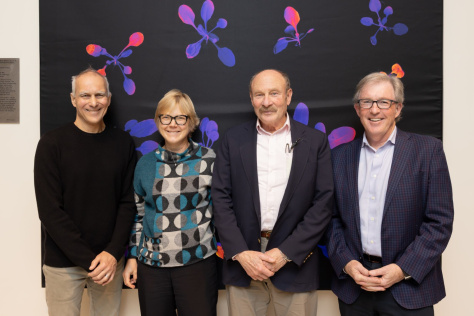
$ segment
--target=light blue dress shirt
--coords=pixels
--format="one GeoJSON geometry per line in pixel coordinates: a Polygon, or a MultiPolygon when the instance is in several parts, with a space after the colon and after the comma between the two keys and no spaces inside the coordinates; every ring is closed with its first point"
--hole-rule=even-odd
{"type": "Polygon", "coordinates": [[[364,133],[360,157],[358,179],[358,189],[359,199],[361,240],[363,252],[370,255],[382,257],[381,242],[381,230],[385,200],[393,156],[397,129],[395,128],[389,138],[380,148],[376,149],[370,146],[364,133]]]}

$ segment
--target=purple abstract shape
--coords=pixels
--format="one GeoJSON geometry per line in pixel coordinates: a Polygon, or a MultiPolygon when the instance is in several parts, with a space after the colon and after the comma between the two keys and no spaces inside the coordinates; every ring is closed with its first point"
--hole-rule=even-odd
{"type": "MultiPolygon", "coordinates": [[[[334,129],[328,137],[329,144],[331,149],[336,147],[341,144],[349,142],[353,140],[355,136],[355,130],[350,127],[345,126],[334,129]]],[[[293,117],[293,119],[308,126],[309,114],[309,110],[307,106],[303,103],[299,103],[296,108],[293,117]]],[[[316,129],[326,134],[326,129],[324,123],[319,122],[315,125],[315,129],[316,129]]]]}
{"type": "Polygon", "coordinates": [[[130,56],[132,54],[132,50],[130,49],[128,49],[126,50],[119,55],[120,58],[124,58],[130,56]]]}
{"type": "Polygon", "coordinates": [[[308,125],[309,117],[309,110],[307,106],[303,103],[299,103],[295,109],[294,116],[293,114],[293,119],[303,124],[308,125]]]}
{"type": "Polygon", "coordinates": [[[383,13],[384,11],[384,13],[387,17],[392,14],[393,14],[393,10],[392,7],[388,6],[384,9],[383,13]]]}
{"type": "Polygon", "coordinates": [[[201,17],[205,23],[203,27],[200,23],[197,28],[194,23],[195,15],[192,9],[186,5],[182,5],[179,7],[178,14],[183,23],[193,26],[202,38],[197,42],[193,44],[189,44],[186,48],[186,55],[188,59],[192,59],[198,55],[200,51],[202,41],[205,40],[206,45],[210,41],[215,46],[218,51],[218,57],[225,66],[232,67],[235,65],[235,57],[232,51],[226,47],[220,47],[216,44],[219,40],[218,36],[212,33],[216,29],[223,29],[227,27],[227,22],[224,18],[219,18],[216,25],[212,30],[208,31],[207,23],[211,18],[214,12],[214,3],[210,0],[205,0],[201,8],[201,17]]]}
{"type": "Polygon", "coordinates": [[[106,75],[106,68],[111,65],[116,66],[120,69],[124,78],[123,87],[127,94],[131,95],[135,93],[136,87],[134,81],[126,76],[132,73],[132,68],[123,64],[120,59],[128,57],[132,54],[132,49],[126,49],[131,46],[137,47],[143,43],[144,37],[141,32],[134,32],[129,38],[129,42],[127,46],[117,55],[113,56],[107,52],[107,50],[99,45],[93,44],[89,44],[86,48],[87,53],[94,57],[98,57],[102,55],[111,58],[105,62],[105,66],[97,71],[104,76],[106,75]]]}
{"type": "Polygon", "coordinates": [[[157,131],[158,130],[155,121],[152,119],[148,119],[140,122],[138,122],[135,120],[130,121],[126,123],[125,128],[126,131],[130,130],[130,135],[134,137],[147,137],[151,135],[157,131]],[[134,122],[136,123],[132,125],[133,121],[134,122]]]}
{"type": "Polygon", "coordinates": [[[300,17],[298,12],[292,7],[289,6],[285,8],[284,15],[286,22],[290,25],[285,28],[284,32],[290,35],[290,37],[285,37],[279,38],[276,44],[274,45],[273,50],[274,54],[277,54],[287,48],[289,42],[296,42],[294,46],[301,47],[301,40],[305,37],[310,33],[314,31],[314,28],[309,29],[306,33],[298,33],[297,29],[297,25],[300,21],[300,17]]]}
{"type": "Polygon", "coordinates": [[[133,127],[134,126],[138,123],[138,121],[134,119],[130,120],[125,124],[124,130],[127,131],[131,130],[133,127]]]}
{"type": "Polygon", "coordinates": [[[326,133],[326,128],[324,124],[325,123],[319,122],[315,125],[315,129],[316,129],[324,133],[326,133]]]}
{"type": "Polygon", "coordinates": [[[373,26],[377,27],[377,30],[374,35],[370,37],[371,44],[375,46],[378,42],[376,37],[379,32],[388,31],[386,32],[393,31],[395,35],[403,35],[408,32],[408,28],[405,24],[401,23],[397,23],[392,27],[387,26],[386,24],[389,16],[393,14],[393,8],[389,6],[385,7],[383,11],[384,16],[382,19],[379,13],[382,6],[380,0],[370,0],[369,4],[369,8],[372,12],[376,13],[377,17],[376,22],[372,18],[368,17],[364,17],[360,19],[361,24],[368,27],[373,26]]]}
{"type": "Polygon", "coordinates": [[[366,26],[370,26],[374,24],[373,19],[370,17],[363,17],[360,22],[362,22],[360,23],[366,26]]]}
{"type": "Polygon", "coordinates": [[[206,0],[203,4],[201,10],[201,15],[207,30],[207,22],[209,21],[213,14],[214,10],[214,5],[212,1],[208,0],[206,0]]]}
{"type": "Polygon", "coordinates": [[[403,35],[407,33],[408,32],[408,28],[405,24],[401,23],[398,23],[393,26],[393,28],[394,34],[399,35],[403,35]]]}
{"type": "Polygon", "coordinates": [[[370,0],[369,5],[369,9],[373,12],[377,13],[379,12],[381,8],[381,4],[379,0],[370,0]]]}
{"type": "Polygon", "coordinates": [[[182,5],[179,7],[178,14],[183,23],[190,25],[191,25],[195,28],[194,22],[195,18],[195,15],[193,11],[189,6],[185,5],[182,5]]]}
{"type": "Polygon", "coordinates": [[[280,52],[286,48],[288,48],[287,47],[289,40],[286,38],[280,38],[275,45],[273,50],[274,54],[276,54],[280,52]]]}
{"type": "Polygon", "coordinates": [[[203,146],[208,147],[212,147],[213,143],[219,138],[218,127],[217,123],[215,121],[209,120],[210,119],[206,117],[201,120],[201,121],[199,129],[201,130],[202,141],[200,144],[203,146]],[[207,142],[206,140],[207,137],[207,142]]]}
{"type": "Polygon", "coordinates": [[[229,67],[231,67],[235,65],[235,57],[233,53],[229,48],[225,47],[221,48],[216,46],[218,50],[218,56],[220,60],[221,60],[223,64],[229,67]]]}
{"type": "Polygon", "coordinates": [[[285,29],[284,32],[293,36],[294,38],[295,34],[295,30],[293,26],[292,25],[288,25],[285,29]]]}
{"type": "Polygon", "coordinates": [[[158,147],[158,143],[154,141],[150,140],[146,140],[148,141],[143,142],[140,147],[136,148],[137,151],[139,151],[144,155],[148,153],[157,149],[158,147]]]}
{"type": "Polygon", "coordinates": [[[227,25],[227,20],[226,20],[222,18],[220,18],[217,23],[216,28],[218,28],[225,29],[227,25]]]}
{"type": "Polygon", "coordinates": [[[189,44],[186,49],[186,55],[188,59],[194,58],[194,57],[198,55],[201,48],[201,45],[202,39],[197,42],[192,44],[189,44]]]}
{"type": "Polygon", "coordinates": [[[124,89],[128,95],[133,95],[135,92],[136,88],[135,84],[133,80],[126,77],[124,79],[123,85],[124,89]]]}
{"type": "Polygon", "coordinates": [[[350,127],[345,126],[334,129],[328,137],[329,145],[330,143],[330,148],[332,149],[344,143],[345,143],[349,142],[353,140],[355,136],[355,130],[351,127],[350,127]]]}
{"type": "Polygon", "coordinates": [[[129,66],[125,66],[123,70],[124,73],[127,74],[131,74],[132,72],[132,68],[129,66]]]}

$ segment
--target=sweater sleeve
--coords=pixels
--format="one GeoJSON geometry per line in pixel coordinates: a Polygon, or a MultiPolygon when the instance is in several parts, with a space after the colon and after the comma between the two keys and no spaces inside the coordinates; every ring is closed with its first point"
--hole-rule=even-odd
{"type": "Polygon", "coordinates": [[[63,194],[61,176],[59,167],[60,157],[58,145],[52,139],[43,137],[38,144],[35,156],[34,167],[34,182],[38,211],[39,217],[44,228],[65,255],[75,264],[83,268],[87,271],[92,261],[96,255],[89,244],[84,239],[79,229],[64,209],[63,194]]]}
{"type": "Polygon", "coordinates": [[[133,187],[133,175],[137,159],[136,154],[135,147],[131,138],[129,142],[127,161],[126,166],[122,172],[122,187],[117,213],[115,228],[110,242],[104,250],[111,254],[119,261],[124,254],[126,245],[130,235],[130,231],[136,211],[133,187]]]}

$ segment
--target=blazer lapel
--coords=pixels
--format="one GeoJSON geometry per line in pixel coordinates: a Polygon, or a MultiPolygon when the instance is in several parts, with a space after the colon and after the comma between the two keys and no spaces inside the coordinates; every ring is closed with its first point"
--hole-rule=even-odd
{"type": "Polygon", "coordinates": [[[383,214],[385,214],[394,196],[402,175],[408,164],[412,153],[413,153],[412,145],[409,139],[410,135],[404,132],[397,128],[397,132],[393,157],[389,178],[388,183],[386,196],[384,206],[383,214]]]}
{"type": "Polygon", "coordinates": [[[346,166],[347,170],[346,174],[348,175],[347,184],[349,187],[350,196],[352,203],[353,217],[355,218],[357,231],[360,239],[360,213],[359,206],[358,179],[359,169],[360,155],[362,143],[362,138],[355,139],[355,141],[351,143],[351,150],[348,157],[348,162],[346,166]]]}
{"type": "Polygon", "coordinates": [[[291,120],[291,138],[293,143],[299,140],[297,145],[293,148],[293,155],[291,169],[288,181],[282,201],[279,210],[278,219],[286,208],[299,183],[302,176],[303,176],[306,165],[308,161],[310,144],[308,140],[304,137],[306,132],[296,124],[295,121],[291,120]]]}
{"type": "Polygon", "coordinates": [[[256,142],[257,144],[257,133],[255,125],[248,124],[246,127],[246,135],[243,135],[244,142],[240,145],[240,154],[243,167],[245,175],[249,184],[252,195],[253,205],[260,223],[261,222],[259,192],[258,182],[257,161],[256,142]]]}

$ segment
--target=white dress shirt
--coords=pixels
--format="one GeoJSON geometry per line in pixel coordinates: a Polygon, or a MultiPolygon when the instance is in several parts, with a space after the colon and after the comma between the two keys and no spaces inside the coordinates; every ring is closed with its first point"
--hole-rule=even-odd
{"type": "Polygon", "coordinates": [[[288,114],[286,121],[283,127],[273,133],[265,131],[257,118],[257,167],[261,217],[261,230],[264,231],[272,230],[277,219],[281,202],[287,185],[292,162],[292,152],[286,152],[286,145],[291,143],[291,133],[289,117],[288,114]]]}

